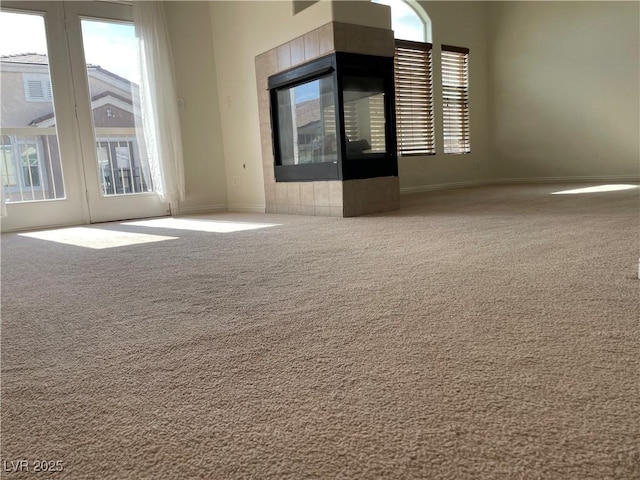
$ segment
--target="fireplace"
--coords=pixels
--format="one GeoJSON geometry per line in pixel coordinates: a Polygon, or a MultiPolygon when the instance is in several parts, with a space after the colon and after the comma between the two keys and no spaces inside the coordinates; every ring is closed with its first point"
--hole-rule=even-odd
{"type": "Polygon", "coordinates": [[[274,174],[276,182],[298,182],[328,180],[348,180],[395,176],[398,174],[395,128],[393,84],[393,58],[342,52],[336,52],[268,77],[274,157],[274,174]]]}
{"type": "Polygon", "coordinates": [[[380,6],[385,14],[378,27],[332,21],[256,56],[256,75],[266,213],[350,217],[399,209],[399,183],[395,131],[393,77],[394,37],[386,7],[367,2],[354,2],[368,11],[380,6]]]}

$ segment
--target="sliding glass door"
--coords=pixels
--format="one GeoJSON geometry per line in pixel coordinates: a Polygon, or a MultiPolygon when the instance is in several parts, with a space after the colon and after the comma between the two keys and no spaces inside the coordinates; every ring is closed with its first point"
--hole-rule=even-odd
{"type": "Polygon", "coordinates": [[[9,215],[3,219],[3,230],[65,224],[95,222],[165,215],[169,213],[168,207],[154,192],[151,170],[138,130],[140,123],[138,64],[131,6],[98,2],[3,2],[2,21],[4,25],[25,24],[21,32],[11,33],[15,52],[2,52],[2,108],[0,158],[2,169],[3,193],[9,215]],[[5,108],[5,98],[13,99],[13,103],[5,108]],[[32,42],[33,37],[41,38],[40,45],[32,42]]]}

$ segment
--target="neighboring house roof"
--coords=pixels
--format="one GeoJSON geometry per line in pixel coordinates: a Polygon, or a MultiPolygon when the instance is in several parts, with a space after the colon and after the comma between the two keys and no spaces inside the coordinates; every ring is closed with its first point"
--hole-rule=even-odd
{"type": "Polygon", "coordinates": [[[0,61],[5,62],[12,63],[31,64],[44,65],[48,65],[48,59],[47,55],[34,53],[23,53],[19,54],[5,55],[0,56],[0,61]]]}
{"type": "Polygon", "coordinates": [[[314,99],[296,104],[296,127],[302,127],[315,122],[319,121],[321,117],[320,112],[320,103],[318,99],[314,99]]]}
{"type": "MultiPolygon", "coordinates": [[[[49,65],[48,55],[44,54],[32,53],[21,53],[19,54],[4,55],[0,56],[0,61],[6,63],[40,65],[49,65]]],[[[87,64],[87,68],[103,74],[125,83],[132,84],[129,80],[101,67],[102,66],[91,64],[87,64]]]]}
{"type": "MultiPolygon", "coordinates": [[[[106,104],[113,105],[131,113],[133,113],[133,104],[131,99],[122,96],[110,91],[107,91],[94,96],[91,99],[92,110],[106,104]]],[[[35,119],[30,122],[28,126],[36,126],[41,127],[54,125],[53,121],[55,116],[53,112],[51,112],[35,119]]]]}
{"type": "Polygon", "coordinates": [[[132,100],[123,96],[122,96],[110,91],[107,91],[92,97],[91,101],[94,102],[106,97],[111,97],[117,99],[130,105],[133,105],[132,100]]]}
{"type": "Polygon", "coordinates": [[[127,79],[116,74],[97,65],[87,64],[87,68],[91,70],[94,70],[118,80],[126,83],[130,85],[134,84],[133,83],[127,79]]]}

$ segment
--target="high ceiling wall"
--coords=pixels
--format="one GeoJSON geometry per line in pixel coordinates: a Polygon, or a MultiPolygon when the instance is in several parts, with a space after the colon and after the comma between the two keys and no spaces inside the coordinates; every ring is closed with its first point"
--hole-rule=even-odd
{"type": "MultiPolygon", "coordinates": [[[[639,173],[639,29],[638,2],[468,2],[428,1],[420,3],[431,18],[433,30],[437,151],[442,152],[442,123],[439,78],[439,54],[442,43],[470,48],[471,154],[400,158],[399,164],[401,188],[406,192],[495,181],[582,178],[637,178],[639,173]]],[[[383,22],[384,15],[368,2],[334,2],[322,0],[294,15],[292,1],[207,2],[166,2],[176,64],[178,88],[186,103],[182,113],[187,181],[193,205],[227,205],[234,209],[264,211],[264,198],[255,71],[255,56],[331,21],[383,22]]]]}
{"type": "Polygon", "coordinates": [[[489,42],[491,54],[492,94],[492,145],[495,177],[511,179],[548,178],[632,178],[640,175],[640,98],[639,93],[640,77],[640,15],[638,2],[492,2],[489,9],[491,22],[489,42]]]}

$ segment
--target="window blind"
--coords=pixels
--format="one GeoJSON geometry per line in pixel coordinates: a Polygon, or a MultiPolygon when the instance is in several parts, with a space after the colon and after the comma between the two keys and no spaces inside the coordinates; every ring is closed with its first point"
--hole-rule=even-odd
{"type": "Polygon", "coordinates": [[[432,44],[401,40],[396,40],[394,62],[395,66],[396,125],[397,135],[398,153],[402,155],[435,155],[433,101],[432,74],[432,44]]]}
{"type": "Polygon", "coordinates": [[[344,103],[344,125],[346,137],[350,141],[356,141],[360,139],[367,138],[370,142],[370,148],[372,152],[386,152],[385,142],[386,142],[384,102],[384,95],[380,94],[378,95],[373,95],[365,99],[361,99],[357,101],[349,101],[344,103]],[[363,126],[360,123],[359,113],[363,118],[363,126]],[[363,111],[360,111],[358,105],[359,101],[363,111]],[[362,102],[367,102],[363,106],[362,102]]]}
{"type": "Polygon", "coordinates": [[[384,95],[376,95],[369,97],[370,122],[371,144],[371,150],[374,152],[385,152],[386,148],[385,141],[386,141],[384,104],[384,95]]]}
{"type": "Polygon", "coordinates": [[[468,63],[469,49],[457,47],[442,45],[441,59],[442,67],[443,122],[444,154],[462,154],[470,152],[469,118],[468,91],[468,63]]]}
{"type": "Polygon", "coordinates": [[[359,129],[357,113],[357,107],[355,101],[344,102],[344,120],[345,134],[348,140],[353,141],[357,140],[359,137],[359,129]]]}

